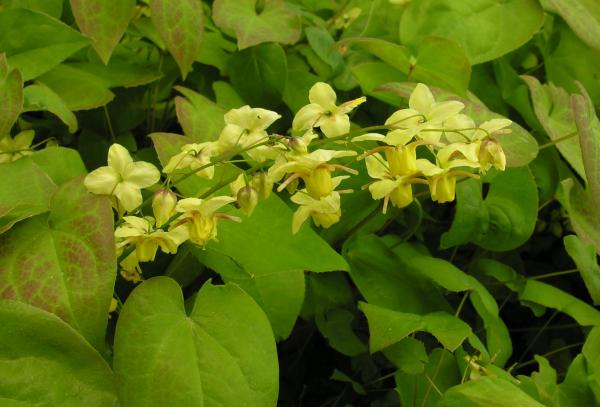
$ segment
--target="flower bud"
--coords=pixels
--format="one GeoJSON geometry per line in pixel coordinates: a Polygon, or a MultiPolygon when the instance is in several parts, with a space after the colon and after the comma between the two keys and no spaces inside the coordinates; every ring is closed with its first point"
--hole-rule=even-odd
{"type": "Polygon", "coordinates": [[[251,184],[253,188],[258,194],[259,198],[265,200],[270,196],[273,186],[273,182],[269,181],[267,174],[264,172],[259,172],[254,174],[251,184]]]}
{"type": "Polygon", "coordinates": [[[401,184],[393,190],[390,194],[390,199],[393,205],[399,208],[403,208],[409,205],[413,201],[412,184],[401,184]]]}
{"type": "Polygon", "coordinates": [[[327,196],[332,192],[333,188],[332,180],[331,175],[331,171],[326,166],[321,166],[312,171],[310,175],[303,178],[305,183],[308,194],[315,199],[319,199],[323,197],[327,196]]]}
{"type": "Polygon", "coordinates": [[[288,143],[290,148],[295,152],[301,154],[306,154],[308,151],[308,146],[304,139],[300,137],[291,137],[288,143]]]}
{"type": "Polygon", "coordinates": [[[159,228],[166,223],[175,212],[175,208],[177,203],[177,197],[171,190],[162,189],[154,193],[152,202],[152,206],[156,222],[156,227],[159,228]]]}
{"type": "Polygon", "coordinates": [[[258,193],[253,187],[249,186],[244,187],[240,188],[237,194],[237,202],[241,210],[248,216],[250,216],[258,203],[259,198],[258,193]]]}

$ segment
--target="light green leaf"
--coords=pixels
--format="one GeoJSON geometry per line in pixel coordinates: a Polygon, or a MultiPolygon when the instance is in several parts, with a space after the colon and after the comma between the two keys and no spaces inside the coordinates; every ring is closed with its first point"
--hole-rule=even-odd
{"type": "Polygon", "coordinates": [[[76,177],[87,173],[85,166],[77,150],[58,146],[45,148],[36,152],[29,157],[50,177],[55,184],[59,186],[76,177]]]}
{"type": "Polygon", "coordinates": [[[71,65],[62,64],[57,66],[50,71],[39,77],[38,80],[44,84],[60,97],[64,102],[68,109],[72,111],[93,109],[108,104],[114,97],[114,95],[103,82],[102,79],[90,73],[71,65]]]}
{"type": "Polygon", "coordinates": [[[544,405],[538,402],[522,391],[514,384],[501,378],[484,376],[476,380],[472,380],[451,388],[444,393],[444,405],[450,407],[544,407],[544,405]]]}
{"type": "Polygon", "coordinates": [[[3,8],[5,9],[16,8],[24,8],[47,14],[57,19],[60,19],[63,9],[63,0],[3,0],[0,6],[0,12],[3,8]]]}
{"type": "Polygon", "coordinates": [[[407,75],[383,62],[375,61],[357,64],[350,67],[354,77],[361,87],[362,93],[382,101],[396,107],[400,106],[402,99],[399,95],[393,94],[387,92],[375,91],[378,86],[387,83],[407,80],[407,75]]]}
{"type": "Polygon", "coordinates": [[[600,305],[600,267],[597,262],[595,249],[593,245],[586,244],[575,235],[569,235],[564,237],[563,241],[568,254],[574,261],[583,279],[594,304],[595,305],[600,305]]]}
{"type": "Polygon", "coordinates": [[[408,48],[376,38],[353,38],[344,40],[358,45],[379,58],[391,66],[418,81],[447,89],[459,95],[465,95],[469,82],[471,69],[470,64],[461,47],[454,41],[440,37],[426,37],[419,46],[417,55],[413,56],[408,48]]]}
{"type": "Polygon", "coordinates": [[[318,76],[310,72],[310,69],[304,59],[295,54],[289,54],[287,57],[287,80],[283,95],[283,100],[288,107],[294,112],[296,112],[302,107],[308,103],[308,94],[311,87],[321,79],[318,76]]]}
{"type": "Polygon", "coordinates": [[[600,3],[594,0],[542,0],[542,5],[547,9],[560,15],[567,23],[570,27],[587,45],[600,51],[600,3]]]}
{"type": "Polygon", "coordinates": [[[456,189],[456,210],[452,224],[449,230],[441,236],[440,247],[444,249],[464,244],[470,241],[471,238],[481,233],[486,228],[489,223],[489,215],[485,204],[482,197],[482,184],[478,180],[470,179],[457,184],[456,189]]]}
{"type": "Polygon", "coordinates": [[[586,178],[582,156],[582,151],[577,134],[577,130],[575,123],[574,113],[571,107],[569,93],[563,89],[552,84],[541,85],[539,81],[534,77],[530,76],[522,76],[522,79],[528,84],[531,94],[531,98],[536,116],[546,132],[551,141],[561,140],[555,146],[578,174],[584,179],[586,178]],[[567,139],[562,139],[568,136],[572,136],[567,139]]]}
{"type": "Polygon", "coordinates": [[[219,223],[218,242],[210,242],[205,249],[198,248],[195,252],[200,261],[219,273],[225,281],[237,283],[261,305],[271,321],[276,337],[283,338],[288,336],[301,309],[304,296],[304,271],[322,272],[333,271],[348,271],[348,266],[344,259],[310,228],[303,228],[293,236],[291,232],[292,210],[277,196],[272,194],[269,199],[260,202],[250,217],[245,217],[239,210],[231,213],[243,218],[241,223],[225,221],[219,223]]]}
{"type": "Polygon", "coordinates": [[[64,100],[51,89],[39,81],[24,88],[24,103],[23,110],[24,112],[35,111],[48,111],[56,115],[61,121],[67,125],[69,132],[73,133],[77,131],[78,127],[77,119],[71,110],[69,109],[64,100]]]}
{"type": "Polygon", "coordinates": [[[274,107],[282,100],[287,80],[287,64],[286,55],[282,47],[274,42],[260,45],[235,53],[230,60],[228,70],[232,84],[241,97],[251,105],[257,106],[274,107]]]}
{"type": "Polygon", "coordinates": [[[0,250],[3,260],[0,265],[0,292],[2,298],[12,299],[31,304],[55,314],[75,328],[97,349],[104,349],[107,312],[112,295],[116,273],[115,248],[113,233],[113,215],[110,201],[104,197],[93,196],[87,192],[80,177],[60,186],[52,198],[49,213],[39,215],[18,223],[8,232],[0,236],[0,250]]]}
{"type": "Polygon", "coordinates": [[[299,40],[301,32],[301,18],[282,0],[264,0],[258,6],[258,0],[215,0],[213,4],[213,17],[215,22],[221,29],[235,33],[238,41],[238,46],[240,50],[266,42],[276,42],[286,44],[292,44],[299,40]]]}
{"type": "Polygon", "coordinates": [[[133,14],[136,0],[70,0],[71,8],[74,17],[81,32],[88,37],[92,39],[92,45],[104,63],[107,64],[114,49],[123,35],[133,14]]]}
{"type": "Polygon", "coordinates": [[[600,312],[590,305],[582,301],[570,294],[551,285],[535,280],[529,279],[519,296],[521,301],[530,301],[562,312],[570,316],[581,325],[585,326],[596,325],[600,325],[600,312]]]}
{"type": "Polygon", "coordinates": [[[20,70],[24,81],[35,78],[48,71],[85,46],[89,44],[89,40],[83,37],[80,33],[59,21],[45,14],[26,9],[16,8],[0,12],[0,50],[6,53],[10,67],[20,70]]]}
{"type": "Polygon", "coordinates": [[[330,33],[324,27],[306,27],[305,32],[308,43],[316,54],[335,71],[336,69],[340,68],[343,63],[343,58],[336,46],[335,42],[330,33]]]}
{"type": "Polygon", "coordinates": [[[11,128],[18,118],[23,106],[23,82],[19,70],[10,70],[6,58],[6,54],[0,53],[0,99],[3,103],[0,103],[0,140],[10,133],[11,128]]]}
{"type": "MultiPolygon", "coordinates": [[[[510,127],[511,133],[506,135],[499,136],[498,140],[502,147],[507,159],[507,166],[512,167],[518,167],[526,165],[534,159],[538,153],[538,145],[536,141],[527,130],[514,122],[510,127]]],[[[437,101],[456,100],[464,103],[466,107],[464,113],[470,116],[479,124],[485,121],[497,118],[503,118],[503,116],[492,112],[472,93],[467,93],[467,98],[462,98],[438,88],[430,87],[437,101]]],[[[408,100],[416,84],[414,83],[404,82],[406,83],[390,83],[380,86],[375,90],[395,93],[408,100]]]]}
{"type": "Polygon", "coordinates": [[[244,101],[229,82],[221,81],[216,81],[212,83],[212,88],[215,94],[215,97],[218,105],[227,110],[240,108],[246,104],[244,101]]]}
{"type": "Polygon", "coordinates": [[[204,20],[202,6],[202,2],[195,0],[179,0],[175,2],[167,0],[149,0],[152,16],[152,20],[161,38],[177,63],[184,79],[191,70],[193,63],[199,54],[201,48],[204,29],[204,20]]]}
{"type": "Polygon", "coordinates": [[[231,55],[237,48],[234,42],[224,38],[220,32],[205,32],[200,52],[196,59],[198,62],[216,67],[223,74],[225,74],[227,64],[231,55]]]}
{"type": "Polygon", "coordinates": [[[417,48],[425,37],[433,35],[449,38],[463,46],[472,64],[478,64],[495,59],[519,47],[525,43],[538,31],[542,24],[544,15],[543,11],[537,0],[463,0],[459,1],[449,0],[421,0],[410,2],[402,17],[400,28],[400,38],[402,42],[417,48]]]}
{"type": "MultiPolygon", "coordinates": [[[[29,305],[14,301],[0,300],[0,343],[0,369],[3,377],[0,389],[0,404],[10,406],[53,406],[76,407],[82,406],[97,407],[113,407],[118,405],[113,374],[109,366],[96,350],[90,346],[80,334],[56,316],[29,305]]],[[[108,309],[102,310],[106,319],[108,309]]]]}
{"type": "Polygon", "coordinates": [[[166,277],[158,277],[146,281],[133,291],[121,312],[116,330],[114,369],[118,379],[118,389],[122,406],[191,406],[232,406],[236,405],[257,406],[276,405],[278,390],[278,369],[275,343],[267,318],[254,301],[236,285],[215,286],[207,282],[198,293],[194,301],[193,309],[187,314],[180,288],[175,281],[166,277]]]}
{"type": "Polygon", "coordinates": [[[596,327],[590,331],[582,349],[582,353],[585,359],[587,369],[584,369],[583,376],[592,390],[596,398],[596,401],[600,400],[600,328],[596,327]]]}
{"type": "Polygon", "coordinates": [[[47,211],[49,207],[50,198],[56,188],[50,177],[29,157],[25,157],[11,163],[0,164],[0,177],[3,181],[3,188],[0,189],[0,234],[8,230],[16,223],[22,220],[47,211]]]}
{"type": "Polygon", "coordinates": [[[134,52],[120,51],[119,47],[117,47],[111,58],[110,62],[106,65],[95,63],[90,63],[80,62],[64,64],[64,65],[84,71],[100,79],[106,87],[112,88],[119,87],[134,87],[144,85],[155,81],[161,78],[162,74],[157,71],[157,67],[150,62],[144,61],[139,55],[134,52]]]}
{"type": "Polygon", "coordinates": [[[420,315],[399,312],[369,304],[360,301],[359,307],[365,314],[369,323],[370,341],[370,352],[374,353],[402,340],[412,333],[418,331],[425,331],[434,335],[448,350],[453,351],[459,347],[462,343],[471,333],[469,325],[453,315],[443,312],[420,315]]]}
{"type": "Polygon", "coordinates": [[[584,242],[594,245],[596,253],[600,254],[600,210],[594,201],[590,193],[582,188],[577,181],[571,179],[567,179],[562,181],[557,192],[557,197],[561,204],[567,211],[571,225],[576,233],[584,242]]]}
{"type": "Polygon", "coordinates": [[[216,140],[225,125],[223,116],[227,111],[206,97],[185,87],[177,86],[176,89],[186,97],[175,97],[176,112],[178,120],[186,136],[187,136],[196,143],[216,140]]]}
{"type": "Polygon", "coordinates": [[[583,158],[584,167],[589,189],[597,207],[600,207],[600,122],[597,117],[594,106],[587,92],[583,86],[580,87],[582,95],[571,95],[571,104],[576,126],[579,133],[579,141],[583,158]]]}

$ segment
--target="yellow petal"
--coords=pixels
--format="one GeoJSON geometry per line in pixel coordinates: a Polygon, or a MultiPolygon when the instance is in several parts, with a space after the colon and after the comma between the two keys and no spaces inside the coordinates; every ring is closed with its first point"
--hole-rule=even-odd
{"type": "Polygon", "coordinates": [[[117,198],[119,202],[119,206],[129,213],[140,206],[142,202],[142,195],[139,188],[135,185],[125,181],[118,184],[115,189],[113,195],[117,198]]]}
{"type": "Polygon", "coordinates": [[[318,126],[326,137],[335,137],[343,135],[348,133],[350,129],[350,122],[349,117],[345,114],[335,114],[328,116],[322,116],[317,123],[318,126]]]}
{"type": "Polygon", "coordinates": [[[399,184],[397,180],[383,179],[385,180],[376,181],[369,185],[369,191],[371,192],[372,198],[378,200],[390,195],[393,190],[396,189],[399,184]]]}
{"type": "Polygon", "coordinates": [[[379,179],[383,179],[389,171],[388,167],[386,162],[381,155],[376,153],[368,156],[365,159],[366,166],[368,174],[372,178],[379,179]]]}
{"type": "Polygon", "coordinates": [[[311,211],[308,207],[304,206],[300,206],[295,212],[293,215],[292,222],[292,233],[295,234],[298,232],[301,226],[310,216],[311,211]]]}
{"type": "Polygon", "coordinates": [[[106,166],[105,167],[101,167],[93,171],[85,177],[84,184],[89,192],[96,194],[111,195],[114,191],[121,178],[114,168],[106,166]]]}
{"type": "Polygon", "coordinates": [[[153,164],[141,161],[139,162],[133,162],[125,166],[122,176],[123,180],[133,185],[138,188],[145,188],[153,185],[160,180],[160,172],[153,164]]]}
{"type": "Polygon", "coordinates": [[[108,165],[114,169],[121,175],[125,169],[125,167],[133,161],[127,149],[119,144],[115,143],[110,146],[108,153],[108,165]]]}
{"type": "Polygon", "coordinates": [[[310,129],[314,127],[320,117],[326,112],[321,105],[312,103],[302,107],[296,114],[293,120],[292,126],[293,130],[297,131],[301,131],[310,129]]]}
{"type": "Polygon", "coordinates": [[[433,95],[430,90],[426,85],[420,83],[416,85],[416,86],[410,96],[409,101],[409,107],[423,114],[427,115],[429,111],[433,106],[435,102],[433,95]]]}
{"type": "Polygon", "coordinates": [[[219,196],[213,198],[207,199],[202,202],[199,209],[202,215],[207,216],[214,213],[215,211],[224,206],[235,201],[236,199],[232,197],[226,196],[219,196]]]}
{"type": "Polygon", "coordinates": [[[316,82],[311,88],[309,92],[309,99],[311,103],[317,104],[326,110],[331,111],[335,110],[336,104],[336,94],[332,87],[326,83],[322,82],[316,82]]]}

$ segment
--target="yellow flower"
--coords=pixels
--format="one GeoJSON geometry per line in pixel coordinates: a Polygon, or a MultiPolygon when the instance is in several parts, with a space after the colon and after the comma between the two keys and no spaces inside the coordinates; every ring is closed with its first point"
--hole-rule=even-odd
{"type": "Polygon", "coordinates": [[[175,213],[175,209],[177,202],[177,197],[172,191],[164,189],[155,192],[153,196],[152,205],[153,211],[156,221],[156,227],[162,227],[175,213]]]}
{"type": "MultiPolygon", "coordinates": [[[[298,192],[291,197],[292,202],[300,205],[293,216],[292,223],[292,230],[293,234],[297,233],[304,222],[311,216],[316,225],[328,228],[339,221],[341,216],[340,197],[340,193],[336,191],[332,191],[329,195],[319,198],[315,198],[308,194],[305,189],[298,192]]],[[[332,177],[332,185],[334,190],[348,176],[332,177]]]]}
{"type": "Polygon", "coordinates": [[[388,202],[397,207],[402,208],[407,206],[413,201],[412,186],[411,184],[416,181],[414,174],[400,175],[391,173],[389,164],[383,158],[380,154],[376,153],[366,157],[365,160],[367,171],[370,177],[379,180],[369,184],[369,191],[371,192],[372,198],[378,200],[384,198],[383,213],[386,213],[388,202]]]}
{"type": "MultiPolygon", "coordinates": [[[[277,113],[269,110],[258,108],[254,108],[247,105],[240,108],[231,110],[224,115],[225,126],[221,133],[217,142],[219,152],[226,152],[236,147],[242,149],[246,149],[268,140],[268,134],[266,130],[269,126],[282,116],[277,113]]],[[[248,156],[257,161],[261,162],[273,156],[276,152],[270,146],[265,145],[253,148],[247,151],[248,156]]]]}
{"type": "Polygon", "coordinates": [[[330,194],[333,189],[331,179],[331,172],[337,169],[341,169],[351,173],[356,174],[356,170],[337,164],[329,164],[328,162],[335,158],[352,156],[356,155],[356,151],[346,150],[329,150],[319,149],[310,153],[302,154],[286,154],[279,157],[271,168],[269,168],[268,175],[269,179],[273,182],[278,181],[287,174],[291,174],[276,190],[281,191],[291,183],[300,178],[304,180],[306,186],[309,194],[316,199],[330,194]]]}
{"type": "Polygon", "coordinates": [[[142,281],[142,271],[137,258],[135,250],[124,259],[120,263],[121,269],[120,274],[124,279],[133,283],[136,284],[142,281]]]}
{"type": "Polygon", "coordinates": [[[235,198],[224,196],[209,198],[211,199],[186,198],[179,201],[175,210],[183,214],[175,224],[185,226],[191,241],[201,246],[205,246],[210,240],[216,240],[217,232],[217,219],[222,218],[239,221],[239,218],[225,214],[215,213],[220,208],[230,203],[235,201],[235,198]]]}
{"type": "Polygon", "coordinates": [[[150,217],[146,217],[124,216],[124,224],[115,229],[115,237],[119,246],[123,247],[130,244],[135,245],[135,251],[136,257],[139,262],[153,261],[159,246],[164,253],[176,253],[179,245],[188,239],[184,228],[175,228],[167,232],[160,229],[154,229],[154,218],[150,217]]]}
{"type": "Polygon", "coordinates": [[[346,102],[338,106],[336,104],[337,95],[331,86],[322,82],[318,82],[309,90],[309,98],[310,104],[303,107],[298,111],[294,118],[292,126],[294,131],[303,131],[318,127],[326,137],[336,137],[348,133],[350,129],[350,120],[347,114],[358,106],[366,101],[365,96],[360,98],[346,102]]]}
{"type": "Polygon", "coordinates": [[[395,145],[408,143],[412,138],[416,136],[425,141],[432,144],[438,143],[443,133],[443,123],[464,109],[464,104],[457,101],[436,102],[433,95],[430,90],[426,85],[419,83],[412,92],[409,99],[409,108],[400,110],[394,113],[386,120],[385,125],[392,127],[394,130],[390,131],[387,136],[389,144],[395,145]]]}
{"type": "Polygon", "coordinates": [[[5,163],[15,161],[22,157],[33,154],[33,152],[30,147],[35,135],[34,130],[29,130],[18,133],[14,138],[8,135],[1,139],[0,140],[0,163],[5,163]]]}
{"type": "Polygon", "coordinates": [[[180,150],[181,152],[171,157],[167,165],[163,169],[163,173],[170,174],[178,170],[190,168],[197,176],[208,179],[212,179],[214,175],[214,166],[208,166],[211,162],[212,157],[217,154],[217,144],[214,142],[206,142],[202,143],[194,143],[183,145],[180,150]],[[207,167],[199,170],[200,167],[207,167]]]}
{"type": "Polygon", "coordinates": [[[113,195],[118,201],[117,207],[119,210],[132,211],[141,205],[142,201],[141,189],[152,185],[159,181],[160,177],[160,173],[153,164],[145,162],[133,162],[129,152],[122,146],[118,144],[114,144],[109,148],[108,157],[108,166],[98,168],[86,176],[84,183],[87,189],[92,193],[106,195],[113,195]]]}

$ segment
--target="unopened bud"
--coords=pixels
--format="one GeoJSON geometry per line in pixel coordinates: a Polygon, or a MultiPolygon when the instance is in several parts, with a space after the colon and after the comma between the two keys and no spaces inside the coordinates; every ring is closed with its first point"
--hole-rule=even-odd
{"type": "Polygon", "coordinates": [[[481,142],[480,150],[478,155],[481,168],[485,171],[489,170],[493,166],[499,170],[504,171],[506,166],[506,157],[500,144],[495,140],[490,139],[486,139],[481,142]]]}
{"type": "Polygon", "coordinates": [[[309,176],[303,178],[305,183],[308,194],[315,199],[319,199],[328,195],[332,193],[333,187],[330,169],[324,166],[317,168],[311,172],[309,176]]]}
{"type": "Polygon", "coordinates": [[[240,208],[246,215],[250,216],[258,203],[259,197],[258,193],[253,187],[249,186],[245,186],[240,189],[237,194],[237,202],[240,208]]]}
{"type": "Polygon", "coordinates": [[[156,223],[156,227],[159,228],[166,223],[175,212],[175,208],[177,203],[177,197],[171,190],[162,189],[154,193],[152,202],[152,206],[155,218],[156,223]]]}
{"type": "Polygon", "coordinates": [[[254,189],[258,194],[259,198],[263,200],[267,199],[270,195],[273,188],[273,183],[268,178],[267,174],[264,172],[259,172],[254,174],[251,184],[254,189]]]}
{"type": "Polygon", "coordinates": [[[308,146],[304,139],[300,137],[291,137],[288,142],[290,147],[294,152],[302,154],[306,154],[308,151],[308,146]]]}

